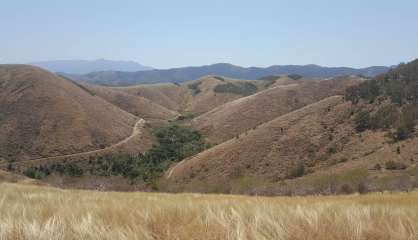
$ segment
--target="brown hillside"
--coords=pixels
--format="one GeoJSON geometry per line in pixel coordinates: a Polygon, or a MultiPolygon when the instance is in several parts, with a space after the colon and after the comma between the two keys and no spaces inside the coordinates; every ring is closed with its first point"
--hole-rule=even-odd
{"type": "Polygon", "coordinates": [[[122,140],[130,135],[135,124],[138,120],[135,116],[123,111],[90,92],[81,86],[38,68],[24,65],[0,65],[0,158],[7,160],[21,160],[75,153],[102,148],[122,140]]]}
{"type": "Polygon", "coordinates": [[[418,182],[418,170],[416,166],[418,151],[416,147],[418,142],[417,138],[401,142],[399,154],[397,150],[398,144],[391,144],[382,132],[368,132],[358,135],[353,128],[351,113],[352,109],[351,103],[345,102],[342,97],[334,96],[279,117],[237,137],[172,166],[166,173],[160,184],[168,190],[176,191],[223,192],[268,194],[286,194],[293,193],[302,194],[324,192],[337,192],[345,188],[353,189],[364,183],[370,190],[389,189],[412,189],[418,182]],[[393,160],[404,163],[407,167],[405,171],[374,170],[376,164],[384,167],[388,160],[393,160]],[[305,167],[301,173],[297,171],[299,166],[305,167]],[[348,183],[348,187],[342,186],[348,183]]]}
{"type": "Polygon", "coordinates": [[[215,88],[220,85],[231,84],[239,86],[246,83],[251,83],[256,87],[255,92],[271,87],[279,85],[290,84],[293,80],[286,77],[273,81],[264,81],[260,80],[256,81],[247,81],[231,79],[217,76],[206,76],[199,79],[186,82],[180,85],[172,84],[158,84],[140,85],[132,87],[125,87],[111,88],[114,90],[125,92],[135,96],[139,96],[149,100],[168,109],[182,113],[191,113],[200,114],[211,110],[214,108],[233,100],[246,96],[245,93],[220,92],[216,92],[215,88]]]}
{"type": "Polygon", "coordinates": [[[244,81],[228,79],[223,77],[210,76],[206,76],[197,80],[184,83],[183,85],[189,88],[190,91],[192,91],[191,97],[189,97],[187,104],[184,110],[188,112],[199,113],[204,113],[211,110],[216,107],[224,104],[231,101],[246,96],[240,94],[225,92],[215,92],[216,86],[223,85],[228,83],[233,84],[239,83],[244,81]],[[193,91],[192,87],[195,84],[197,91],[193,91]]]}
{"type": "Polygon", "coordinates": [[[117,106],[122,109],[139,117],[146,119],[156,119],[165,120],[175,118],[178,114],[177,112],[168,109],[151,101],[151,100],[145,98],[134,94],[132,94],[126,91],[122,91],[117,88],[113,88],[94,85],[85,85],[88,89],[107,101],[117,106]]]}
{"type": "Polygon", "coordinates": [[[219,143],[225,141],[261,124],[269,121],[277,117],[327,97],[336,95],[343,94],[345,88],[362,81],[360,78],[350,77],[343,77],[331,80],[315,81],[311,80],[301,81],[290,81],[286,76],[276,80],[281,82],[276,83],[271,87],[265,90],[249,96],[238,99],[220,106],[200,116],[192,121],[192,126],[206,135],[211,143],[219,143]]]}
{"type": "Polygon", "coordinates": [[[174,84],[170,84],[158,84],[140,85],[132,87],[125,87],[113,88],[119,90],[124,91],[133,95],[140,96],[168,109],[175,111],[180,111],[183,107],[190,93],[186,88],[174,84]]]}

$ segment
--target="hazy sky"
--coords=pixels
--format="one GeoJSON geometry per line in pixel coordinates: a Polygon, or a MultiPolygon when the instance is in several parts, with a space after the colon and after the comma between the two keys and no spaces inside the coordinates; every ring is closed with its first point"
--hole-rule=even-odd
{"type": "Polygon", "coordinates": [[[265,0],[219,0],[155,0],[149,1],[73,0],[69,1],[55,0],[0,0],[0,59],[1,63],[12,62],[26,62],[42,60],[75,59],[93,59],[102,58],[120,60],[134,60],[140,63],[158,68],[166,68],[190,65],[202,65],[220,62],[225,62],[246,66],[266,66],[276,64],[307,64],[312,63],[329,66],[349,66],[390,65],[418,58],[418,0],[412,0],[340,0],[307,0],[303,1],[265,0]]]}

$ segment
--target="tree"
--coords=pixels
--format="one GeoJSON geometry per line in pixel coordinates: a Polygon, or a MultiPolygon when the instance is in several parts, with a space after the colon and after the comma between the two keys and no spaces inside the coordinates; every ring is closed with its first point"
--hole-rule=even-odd
{"type": "Polygon", "coordinates": [[[362,132],[370,128],[371,118],[370,119],[370,114],[368,111],[364,110],[362,110],[356,115],[354,120],[355,124],[355,128],[357,132],[362,132]]]}

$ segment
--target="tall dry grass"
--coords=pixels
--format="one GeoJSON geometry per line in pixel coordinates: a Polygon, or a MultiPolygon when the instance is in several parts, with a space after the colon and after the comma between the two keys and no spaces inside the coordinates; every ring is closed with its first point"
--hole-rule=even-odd
{"type": "Polygon", "coordinates": [[[167,239],[171,240],[198,239],[244,239],[286,239],[297,240],[301,239],[324,240],[332,239],[369,240],[379,239],[418,240],[418,193],[374,194],[363,196],[329,197],[282,197],[272,198],[216,195],[135,193],[122,193],[64,190],[41,186],[4,183],[0,185],[0,239],[144,239],[167,239]]]}

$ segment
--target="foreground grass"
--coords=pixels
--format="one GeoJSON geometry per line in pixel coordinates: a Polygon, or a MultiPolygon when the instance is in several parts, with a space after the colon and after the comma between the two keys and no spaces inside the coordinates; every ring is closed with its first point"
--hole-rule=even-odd
{"type": "Polygon", "coordinates": [[[331,197],[283,197],[273,198],[215,195],[180,194],[176,195],[149,193],[122,193],[62,190],[48,187],[6,183],[1,183],[0,188],[0,239],[167,239],[171,240],[182,239],[278,239],[313,239],[364,240],[383,239],[418,240],[418,193],[376,194],[361,196],[331,197]]]}

